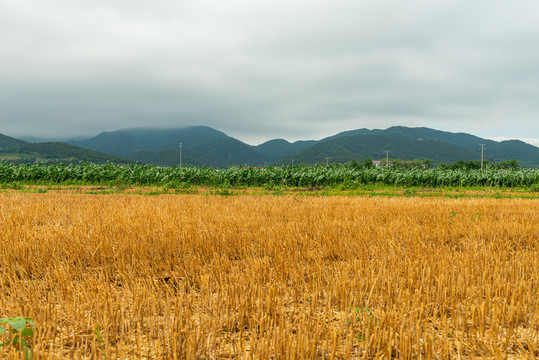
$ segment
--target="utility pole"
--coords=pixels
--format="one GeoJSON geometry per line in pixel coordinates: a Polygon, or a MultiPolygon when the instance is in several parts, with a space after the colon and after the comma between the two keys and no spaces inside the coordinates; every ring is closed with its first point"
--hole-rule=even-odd
{"type": "Polygon", "coordinates": [[[390,166],[389,165],[389,159],[388,155],[390,151],[388,150],[386,150],[386,167],[390,166]]]}
{"type": "Polygon", "coordinates": [[[481,170],[483,173],[483,153],[485,148],[485,144],[480,144],[481,148],[481,170]]]}
{"type": "Polygon", "coordinates": [[[182,166],[182,144],[180,141],[179,145],[180,151],[180,169],[182,166]]]}
{"type": "Polygon", "coordinates": [[[328,166],[329,165],[329,161],[330,157],[326,157],[326,165],[328,166]]]}
{"type": "Polygon", "coordinates": [[[294,159],[290,160],[292,161],[292,168],[294,165],[294,159]]]}

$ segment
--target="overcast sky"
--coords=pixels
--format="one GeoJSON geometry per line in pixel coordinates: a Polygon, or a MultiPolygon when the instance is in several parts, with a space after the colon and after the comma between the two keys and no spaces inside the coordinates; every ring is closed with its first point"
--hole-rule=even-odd
{"type": "Polygon", "coordinates": [[[272,138],[299,139],[317,139],[346,130],[362,128],[385,128],[396,125],[422,126],[492,138],[520,138],[539,146],[539,0],[227,0],[0,0],[0,133],[12,136],[33,136],[55,138],[96,135],[100,132],[142,126],[177,127],[191,125],[211,126],[250,144],[257,144],[272,138]]]}

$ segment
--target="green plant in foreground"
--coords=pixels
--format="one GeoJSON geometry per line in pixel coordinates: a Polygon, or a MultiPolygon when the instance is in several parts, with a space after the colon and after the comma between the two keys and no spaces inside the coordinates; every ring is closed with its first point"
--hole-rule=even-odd
{"type": "MultiPolygon", "coordinates": [[[[100,328],[99,327],[99,323],[94,330],[94,334],[97,336],[98,342],[101,344],[102,348],[104,354],[105,352],[105,345],[103,340],[101,336],[100,328]]],[[[104,359],[106,360],[107,359],[106,355],[104,355],[104,359]]]]}
{"type": "Polygon", "coordinates": [[[227,188],[224,188],[220,190],[216,190],[211,193],[214,195],[218,195],[227,197],[229,196],[233,196],[237,194],[233,191],[231,191],[227,188]]]}
{"type": "MultiPolygon", "coordinates": [[[[359,322],[361,321],[360,316],[365,314],[368,318],[368,322],[374,322],[378,325],[380,321],[379,317],[375,315],[374,311],[368,307],[354,307],[353,309],[355,313],[356,317],[355,318],[355,322],[359,322]]],[[[362,333],[358,335],[358,339],[361,341],[367,340],[365,334],[362,333]]],[[[349,326],[352,324],[352,320],[348,320],[345,326],[349,326]]]]}
{"type": "Polygon", "coordinates": [[[418,193],[417,189],[412,188],[410,189],[405,189],[403,195],[403,196],[408,197],[416,196],[418,193]]]}
{"type": "Polygon", "coordinates": [[[15,317],[13,318],[6,318],[0,319],[0,336],[7,332],[9,336],[7,338],[4,342],[0,343],[0,348],[11,345],[19,350],[24,351],[25,359],[30,359],[33,357],[31,348],[29,342],[34,336],[34,331],[35,325],[32,319],[28,317],[15,317]]]}
{"type": "Polygon", "coordinates": [[[449,221],[450,225],[453,223],[453,219],[455,219],[459,213],[460,212],[455,211],[451,211],[449,216],[450,222],[449,221]]]}

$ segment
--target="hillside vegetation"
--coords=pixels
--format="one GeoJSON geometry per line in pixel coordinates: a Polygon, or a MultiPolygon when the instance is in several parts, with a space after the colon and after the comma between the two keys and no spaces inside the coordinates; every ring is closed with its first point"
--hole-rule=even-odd
{"type": "Polygon", "coordinates": [[[93,138],[83,141],[73,141],[72,144],[86,148],[128,158],[134,161],[166,166],[173,166],[179,164],[179,144],[182,143],[182,150],[186,155],[184,164],[195,166],[227,167],[233,164],[246,164],[261,166],[266,162],[271,162],[270,158],[259,152],[255,148],[214,129],[203,126],[196,126],[187,128],[173,129],[136,129],[120,130],[113,132],[104,132],[93,138]]]}
{"type": "Polygon", "coordinates": [[[56,164],[60,163],[73,164],[78,164],[86,162],[99,163],[113,162],[114,163],[131,163],[132,161],[115,156],[96,151],[86,149],[72,145],[60,142],[32,143],[16,139],[0,134],[0,161],[10,162],[16,164],[30,164],[37,163],[56,164]]]}
{"type": "Polygon", "coordinates": [[[484,158],[491,163],[516,160],[524,167],[539,168],[539,148],[517,140],[498,142],[463,133],[452,133],[426,128],[393,127],[383,130],[376,129],[372,130],[362,129],[347,131],[319,140],[310,140],[291,142],[281,139],[275,139],[256,146],[250,145],[212,128],[203,126],[185,127],[187,128],[164,129],[144,128],[126,129],[102,133],[86,140],[68,141],[72,145],[103,153],[99,155],[95,153],[83,153],[78,150],[59,149],[56,155],[47,150],[36,147],[30,151],[23,150],[29,143],[4,136],[0,138],[0,160],[16,162],[30,162],[42,159],[51,162],[74,162],[91,161],[102,162],[105,157],[104,153],[112,155],[108,161],[115,162],[125,162],[129,159],[134,162],[164,166],[177,166],[180,160],[180,142],[182,146],[182,165],[226,168],[232,165],[261,166],[304,164],[311,165],[327,163],[342,163],[350,161],[379,160],[386,158],[388,150],[391,158],[406,161],[417,159],[433,159],[434,164],[476,160],[481,158],[480,144],[484,144],[484,158]]]}
{"type": "Polygon", "coordinates": [[[339,163],[343,163],[354,160],[361,159],[385,159],[388,150],[391,156],[404,160],[411,160],[421,158],[427,158],[439,162],[454,162],[460,160],[471,160],[477,158],[477,154],[461,147],[452,144],[434,140],[411,140],[404,138],[393,138],[382,135],[361,135],[359,136],[344,136],[321,142],[295,154],[283,159],[278,162],[280,164],[289,164],[294,160],[296,164],[303,163],[311,165],[323,163],[329,161],[339,163]]]}
{"type": "Polygon", "coordinates": [[[480,160],[480,144],[486,144],[485,158],[491,162],[498,162],[516,159],[525,167],[539,167],[539,148],[514,140],[498,142],[463,133],[452,133],[426,128],[412,128],[397,126],[382,130],[359,129],[344,132],[319,140],[298,141],[291,143],[282,139],[274,139],[256,146],[251,146],[209,127],[198,126],[178,129],[126,129],[102,134],[84,141],[72,142],[76,145],[129,158],[135,161],[167,166],[174,165],[179,157],[179,143],[183,143],[183,150],[188,156],[185,164],[197,166],[227,167],[232,164],[239,165],[262,166],[275,164],[286,165],[305,163],[310,165],[331,162],[362,161],[366,159],[380,160],[386,157],[386,150],[389,150],[392,158],[402,160],[431,159],[437,162],[449,163],[461,160],[480,160]]]}
{"type": "Polygon", "coordinates": [[[17,139],[1,134],[0,135],[0,151],[6,149],[19,146],[25,144],[26,142],[22,140],[17,139]]]}

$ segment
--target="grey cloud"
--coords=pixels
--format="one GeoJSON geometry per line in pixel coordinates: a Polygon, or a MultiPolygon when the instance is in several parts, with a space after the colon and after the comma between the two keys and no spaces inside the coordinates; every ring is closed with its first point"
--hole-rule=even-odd
{"type": "Polygon", "coordinates": [[[480,136],[506,136],[539,138],[539,126],[536,122],[539,72],[537,68],[539,29],[535,18],[539,5],[531,0],[516,0],[510,4],[501,0],[468,2],[443,0],[382,1],[368,0],[214,1],[115,1],[21,0],[0,3],[0,132],[16,135],[58,134],[63,136],[92,135],[100,131],[135,126],[177,126],[199,124],[212,126],[252,143],[275,137],[294,139],[318,138],[348,129],[397,125],[428,126],[444,130],[473,132],[480,136]]]}

